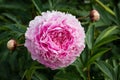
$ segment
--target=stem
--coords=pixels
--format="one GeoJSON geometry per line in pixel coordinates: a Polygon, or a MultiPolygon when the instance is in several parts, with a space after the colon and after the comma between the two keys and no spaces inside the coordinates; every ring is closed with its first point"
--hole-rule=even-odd
{"type": "Polygon", "coordinates": [[[88,18],[89,16],[90,15],[86,16],[76,18],[79,19],[77,20],[88,18]]]}
{"type": "MultiPolygon", "coordinates": [[[[91,80],[90,74],[90,70],[91,64],[89,64],[87,70],[87,72],[88,80],[91,80]]],[[[91,54],[89,54],[90,56],[88,57],[92,57],[91,56],[93,52],[91,49],[89,53],[91,54]]]]}
{"type": "MultiPolygon", "coordinates": [[[[91,64],[89,64],[87,70],[87,72],[88,80],[91,80],[90,72],[91,64]]],[[[91,49],[89,53],[90,53],[89,56],[90,58],[93,54],[93,49],[91,49]]]]}
{"type": "Polygon", "coordinates": [[[94,1],[97,3],[102,7],[108,12],[112,15],[115,16],[115,13],[108,7],[104,5],[101,1],[97,0],[94,1]]]}
{"type": "Polygon", "coordinates": [[[90,64],[88,67],[88,73],[87,71],[88,79],[89,80],[91,80],[90,75],[90,64]]]}
{"type": "Polygon", "coordinates": [[[25,45],[23,44],[17,44],[17,47],[25,45]]]}

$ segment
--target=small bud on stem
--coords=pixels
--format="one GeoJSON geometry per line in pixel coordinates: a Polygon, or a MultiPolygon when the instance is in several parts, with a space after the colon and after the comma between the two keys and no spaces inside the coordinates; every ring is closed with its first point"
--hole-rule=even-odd
{"type": "Polygon", "coordinates": [[[25,44],[17,44],[16,40],[12,39],[8,41],[7,44],[7,48],[12,51],[16,49],[17,46],[23,46],[25,44]]]}
{"type": "Polygon", "coordinates": [[[91,21],[98,21],[100,19],[100,15],[98,11],[96,10],[92,10],[90,13],[90,17],[91,21]]]}
{"type": "Polygon", "coordinates": [[[12,39],[8,41],[7,44],[7,48],[10,50],[15,50],[15,49],[17,45],[17,44],[16,40],[12,39]]]}

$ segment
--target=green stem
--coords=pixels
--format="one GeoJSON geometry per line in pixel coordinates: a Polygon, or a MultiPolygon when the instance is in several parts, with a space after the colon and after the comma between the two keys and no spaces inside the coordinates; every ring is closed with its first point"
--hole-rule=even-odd
{"type": "Polygon", "coordinates": [[[89,17],[89,15],[85,16],[76,18],[79,20],[81,20],[89,17]]]}
{"type": "MultiPolygon", "coordinates": [[[[90,71],[91,64],[88,64],[87,71],[87,75],[88,79],[86,80],[91,80],[90,71]]],[[[89,52],[89,59],[91,57],[92,51],[91,49],[89,52]]]]}
{"type": "Polygon", "coordinates": [[[112,15],[115,16],[115,13],[108,7],[104,5],[101,1],[97,0],[94,1],[97,3],[102,7],[108,12],[112,15]]]}
{"type": "Polygon", "coordinates": [[[87,71],[88,79],[89,80],[91,80],[90,75],[90,64],[88,67],[88,73],[87,71]]]}

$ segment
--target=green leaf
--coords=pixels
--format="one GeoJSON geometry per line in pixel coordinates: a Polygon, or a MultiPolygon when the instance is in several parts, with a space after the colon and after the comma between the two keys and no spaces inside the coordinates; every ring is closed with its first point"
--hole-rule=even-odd
{"type": "Polygon", "coordinates": [[[87,66],[93,63],[96,59],[100,57],[105,53],[111,49],[109,48],[103,48],[99,49],[97,52],[96,50],[97,53],[90,58],[87,63],[87,66]]]}
{"type": "Polygon", "coordinates": [[[1,16],[0,15],[0,20],[7,22],[9,22],[9,19],[8,21],[5,17],[1,16]]]}
{"type": "Polygon", "coordinates": [[[120,37],[116,36],[109,36],[104,38],[96,44],[94,46],[95,49],[103,45],[111,42],[115,40],[120,39],[120,37]]]}
{"type": "Polygon", "coordinates": [[[8,58],[9,52],[5,45],[4,41],[3,44],[0,44],[0,63],[4,61],[8,58]]]}
{"type": "Polygon", "coordinates": [[[83,65],[82,60],[81,62],[80,58],[76,58],[78,59],[71,65],[75,66],[76,69],[79,73],[81,77],[85,80],[86,80],[86,77],[84,72],[83,71],[84,66],[83,65]]]}
{"type": "Polygon", "coordinates": [[[12,9],[13,11],[13,9],[17,10],[21,10],[25,11],[25,8],[19,4],[17,3],[13,3],[15,4],[0,4],[0,9],[12,9]]]}
{"type": "Polygon", "coordinates": [[[103,73],[107,76],[112,80],[116,80],[114,71],[111,65],[110,65],[103,61],[99,61],[95,63],[103,73]]]}
{"type": "Polygon", "coordinates": [[[110,8],[105,5],[99,0],[95,0],[96,4],[97,3],[108,12],[112,15],[115,16],[115,14],[110,8]]]}
{"type": "Polygon", "coordinates": [[[53,4],[51,0],[48,0],[50,8],[51,11],[53,8],[53,4]]]}
{"type": "Polygon", "coordinates": [[[89,57],[88,52],[89,51],[85,50],[80,54],[80,60],[84,66],[85,66],[87,62],[89,57]]]}
{"type": "MultiPolygon", "coordinates": [[[[31,70],[26,70],[24,74],[25,75],[27,80],[31,80],[32,76],[35,71],[35,69],[29,69],[31,70]]],[[[24,78],[24,77],[23,76],[23,78],[24,78]]]]}
{"type": "Polygon", "coordinates": [[[117,26],[112,26],[114,27],[109,27],[103,31],[101,33],[98,37],[95,42],[95,45],[103,39],[114,34],[116,34],[117,31],[118,33],[117,26]]]}
{"type": "Polygon", "coordinates": [[[48,80],[46,76],[43,74],[36,72],[35,71],[33,78],[33,80],[48,80]],[[37,79],[34,79],[35,78],[37,79]]]}
{"type": "Polygon", "coordinates": [[[10,24],[2,26],[6,28],[7,28],[13,31],[13,32],[20,33],[24,34],[26,30],[26,27],[24,25],[18,24],[10,24]]]}
{"type": "Polygon", "coordinates": [[[80,79],[79,75],[78,75],[73,72],[66,72],[60,71],[54,76],[54,80],[79,80],[80,79]],[[74,76],[74,77],[73,78],[73,76],[74,76]]]}
{"type": "Polygon", "coordinates": [[[118,65],[115,70],[115,74],[117,79],[115,80],[120,80],[120,65],[118,65]]]}
{"type": "Polygon", "coordinates": [[[42,4],[40,0],[32,0],[33,3],[40,14],[41,14],[41,6],[42,4]]]}
{"type": "Polygon", "coordinates": [[[86,42],[89,49],[91,50],[93,45],[94,32],[94,24],[92,22],[89,27],[88,25],[88,29],[86,33],[86,42]]]}
{"type": "Polygon", "coordinates": [[[115,16],[116,20],[115,18],[114,21],[117,20],[117,25],[120,25],[120,17],[119,19],[120,15],[120,1],[119,3],[115,2],[114,3],[115,7],[114,11],[115,9],[116,17],[115,16]]]}
{"type": "Polygon", "coordinates": [[[31,80],[32,76],[34,73],[36,69],[34,68],[32,68],[33,66],[29,69],[26,69],[22,77],[22,80],[23,80],[25,76],[27,80],[31,80]]]}
{"type": "Polygon", "coordinates": [[[0,33],[0,43],[5,37],[6,39],[9,35],[8,32],[2,32],[4,33],[0,33]]]}
{"type": "Polygon", "coordinates": [[[13,15],[8,13],[2,13],[2,15],[8,18],[16,23],[20,23],[20,21],[16,18],[17,17],[13,15]]]}
{"type": "Polygon", "coordinates": [[[84,72],[83,71],[85,70],[81,69],[80,70],[80,66],[79,68],[77,65],[75,66],[81,77],[85,80],[87,79],[84,72]]]}
{"type": "Polygon", "coordinates": [[[8,37],[9,38],[10,37],[16,39],[20,38],[22,35],[23,37],[26,30],[26,26],[25,26],[21,24],[6,24],[8,25],[4,25],[0,27],[0,30],[3,30],[5,32],[2,32],[0,36],[2,37],[0,39],[3,40],[8,37]]]}
{"type": "MultiPolygon", "coordinates": [[[[103,27],[107,26],[112,25],[112,22],[111,17],[115,17],[113,16],[108,13],[106,13],[108,12],[104,10],[104,9],[97,5],[94,5],[95,9],[99,11],[100,16],[100,20],[96,22],[95,27],[103,27]]],[[[115,20],[115,19],[114,18],[114,20],[115,20]]]]}

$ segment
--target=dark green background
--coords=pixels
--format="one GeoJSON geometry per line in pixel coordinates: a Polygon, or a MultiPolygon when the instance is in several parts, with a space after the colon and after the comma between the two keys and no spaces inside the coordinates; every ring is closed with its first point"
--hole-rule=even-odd
{"type": "Polygon", "coordinates": [[[120,0],[0,0],[0,80],[120,80],[120,0]],[[6,46],[8,40],[11,39],[15,39],[19,44],[23,44],[25,40],[24,38],[24,34],[28,26],[30,20],[34,19],[34,17],[41,14],[41,12],[44,12],[48,10],[57,10],[63,12],[67,12],[72,14],[76,16],[76,18],[82,17],[84,16],[88,16],[90,12],[93,9],[97,9],[100,14],[100,20],[96,22],[91,22],[90,18],[88,17],[89,18],[80,19],[80,21],[82,25],[85,29],[86,35],[86,47],[85,49],[73,64],[65,68],[60,69],[56,70],[52,70],[48,68],[44,67],[44,66],[37,62],[32,60],[30,54],[24,46],[17,47],[15,51],[9,51],[6,46]]]}

